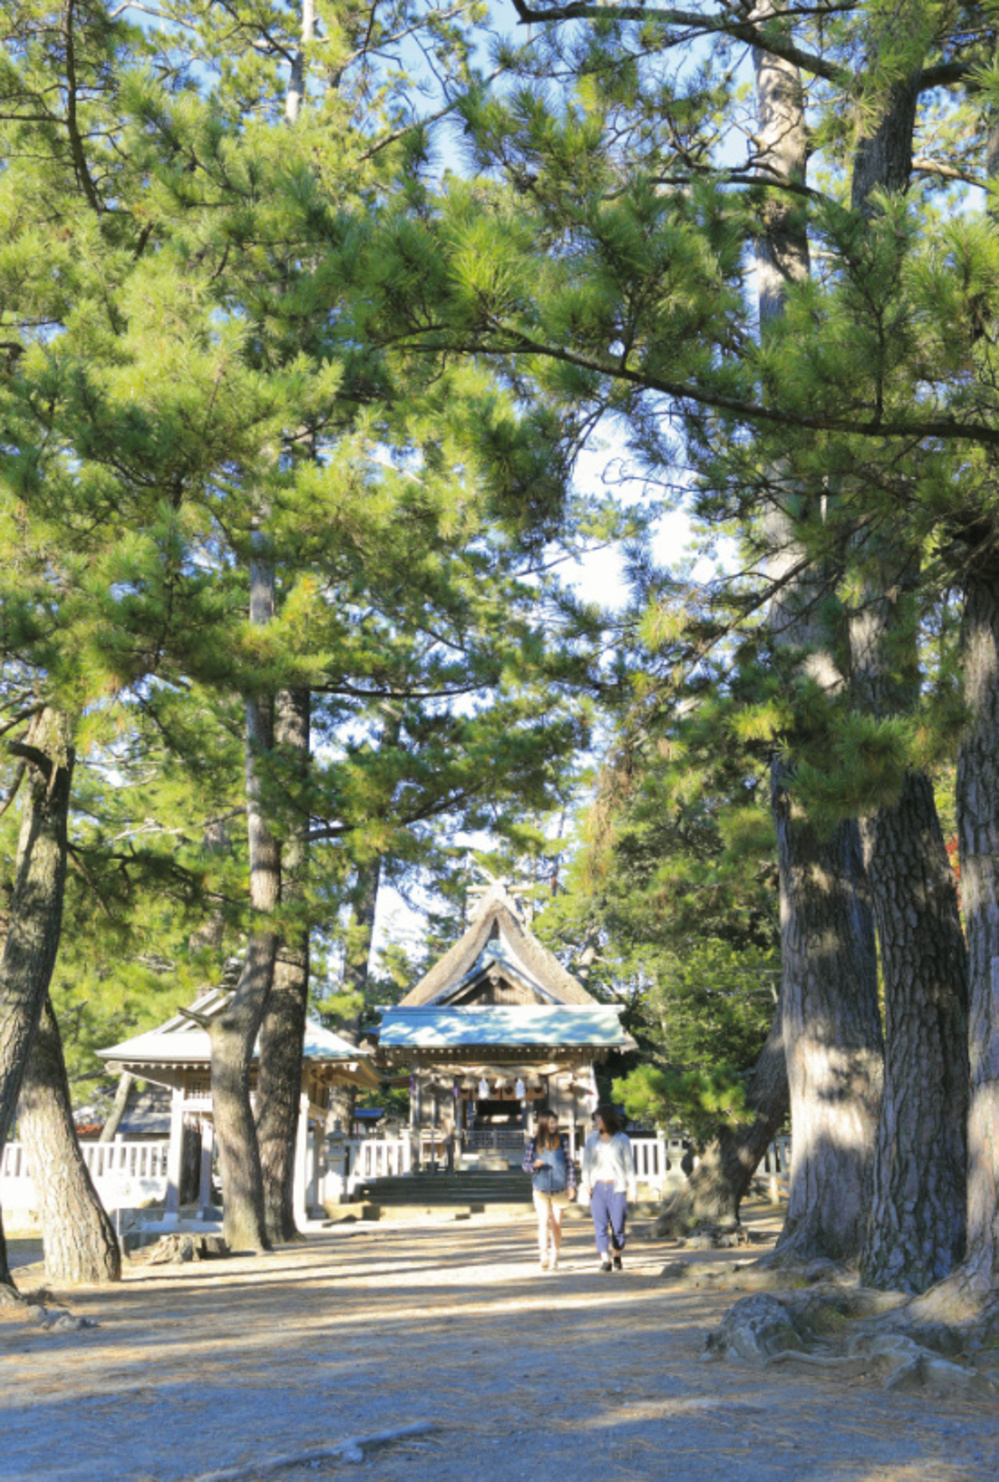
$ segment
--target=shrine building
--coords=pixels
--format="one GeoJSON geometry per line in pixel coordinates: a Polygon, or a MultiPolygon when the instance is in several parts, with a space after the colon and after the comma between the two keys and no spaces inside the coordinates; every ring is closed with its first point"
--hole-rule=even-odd
{"type": "MultiPolygon", "coordinates": [[[[224,980],[223,985],[204,993],[196,1002],[157,1028],[97,1052],[113,1073],[129,1072],[139,1079],[169,1088],[172,1093],[164,1223],[176,1223],[180,1210],[185,1130],[200,1133],[201,1152],[198,1203],[201,1218],[212,1215],[211,1184],[214,1144],[211,1083],[211,1043],[206,1023],[224,1010],[231,997],[231,985],[224,980]]],[[[294,1214],[301,1226],[310,1207],[323,1202],[324,1142],[332,1089],[345,1086],[375,1091],[380,1083],[369,1053],[312,1021],[306,1021],[299,1112],[295,1151],[294,1214]]],[[[256,1084],[257,1050],[250,1071],[251,1098],[256,1084]]],[[[239,962],[233,961],[228,976],[238,976],[239,962]]]]}
{"type": "Polygon", "coordinates": [[[484,894],[465,933],[397,1006],[381,1011],[377,1063],[390,1074],[410,1073],[410,1121],[425,1162],[438,1160],[444,1140],[453,1130],[463,1166],[502,1167],[520,1164],[526,1136],[533,1131],[537,1104],[553,1109],[574,1153],[589,1131],[597,1096],[594,1068],[612,1051],[634,1050],[636,1042],[620,1027],[619,1008],[598,1002],[533,934],[504,885],[495,883],[484,894]]]}

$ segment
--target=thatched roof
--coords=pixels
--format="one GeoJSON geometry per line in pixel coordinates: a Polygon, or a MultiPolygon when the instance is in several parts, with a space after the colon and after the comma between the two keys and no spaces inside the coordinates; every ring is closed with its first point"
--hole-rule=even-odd
{"type": "Polygon", "coordinates": [[[520,918],[516,905],[501,884],[493,884],[484,895],[467,930],[416,986],[400,1002],[399,1007],[417,1007],[443,1002],[492,963],[501,970],[508,968],[512,976],[536,990],[540,1002],[595,1006],[597,1002],[538,940],[520,918]]]}

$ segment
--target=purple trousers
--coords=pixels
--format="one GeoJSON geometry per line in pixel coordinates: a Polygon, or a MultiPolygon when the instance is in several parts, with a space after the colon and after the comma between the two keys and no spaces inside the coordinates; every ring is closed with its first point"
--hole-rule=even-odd
{"type": "Polygon", "coordinates": [[[626,1243],[626,1230],[627,1198],[625,1192],[615,1192],[612,1182],[597,1182],[592,1185],[590,1201],[597,1250],[601,1257],[609,1255],[609,1244],[617,1252],[623,1251],[626,1243]]]}

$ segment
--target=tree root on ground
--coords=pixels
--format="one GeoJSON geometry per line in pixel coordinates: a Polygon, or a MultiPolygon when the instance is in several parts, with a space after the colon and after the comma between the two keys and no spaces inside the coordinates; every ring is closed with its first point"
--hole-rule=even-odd
{"type": "MultiPolygon", "coordinates": [[[[960,1321],[940,1320],[941,1305],[900,1292],[874,1290],[858,1286],[856,1274],[831,1264],[833,1280],[816,1280],[815,1263],[798,1270],[795,1283],[792,1270],[728,1267],[711,1284],[717,1289],[757,1288],[753,1293],[738,1300],[706,1342],[704,1359],[732,1358],[764,1366],[792,1365],[870,1379],[891,1390],[930,1390],[939,1394],[999,1397],[999,1301],[994,1297],[979,1304],[976,1312],[960,1321]]],[[[707,1285],[688,1275],[679,1279],[695,1285],[707,1285]]],[[[680,1274],[667,1267],[673,1281],[680,1274]]]]}
{"type": "Polygon", "coordinates": [[[0,1306],[13,1306],[18,1305],[24,1300],[15,1285],[11,1282],[2,1281],[0,1284],[0,1306]]]}
{"type": "Polygon", "coordinates": [[[25,1322],[33,1324],[45,1330],[60,1333],[81,1331],[99,1326],[94,1320],[74,1316],[65,1307],[45,1305],[53,1301],[52,1294],[44,1288],[23,1294],[11,1285],[4,1283],[0,1285],[0,1305],[19,1308],[25,1322]]]}
{"type": "Polygon", "coordinates": [[[364,1460],[365,1450],[428,1433],[436,1429],[432,1422],[416,1422],[396,1429],[365,1436],[350,1437],[329,1445],[267,1458],[260,1458],[248,1463],[200,1474],[192,1482],[242,1482],[267,1476],[292,1467],[310,1465],[325,1461],[359,1462],[364,1460]]]}
{"type": "MultiPolygon", "coordinates": [[[[713,1290],[756,1291],[783,1291],[818,1284],[852,1287],[857,1286],[857,1272],[824,1257],[803,1264],[773,1263],[766,1258],[746,1260],[716,1265],[681,1258],[662,1267],[661,1278],[673,1284],[713,1290]]],[[[892,1294],[891,1299],[893,1305],[904,1298],[892,1294]]]]}
{"type": "MultiPolygon", "coordinates": [[[[689,1226],[683,1235],[676,1236],[678,1248],[693,1250],[737,1248],[758,1243],[767,1243],[772,1238],[768,1234],[750,1231],[738,1221],[720,1222],[698,1221],[689,1226]]],[[[653,1228],[655,1236],[659,1237],[659,1220],[653,1228]]]]}
{"type": "Polygon", "coordinates": [[[222,1236],[213,1234],[190,1234],[182,1232],[175,1232],[163,1236],[153,1245],[131,1251],[131,1258],[134,1264],[154,1265],[165,1264],[182,1264],[226,1257],[233,1254],[222,1236]]]}

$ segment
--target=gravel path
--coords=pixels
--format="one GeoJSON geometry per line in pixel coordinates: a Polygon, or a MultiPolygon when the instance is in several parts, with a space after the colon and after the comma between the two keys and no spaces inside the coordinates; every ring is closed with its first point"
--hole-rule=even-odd
{"type": "Polygon", "coordinates": [[[434,1430],[366,1452],[363,1462],[325,1461],[282,1469],[279,1482],[327,1482],[344,1476],[367,1482],[621,1482],[633,1479],[715,1482],[994,1482],[999,1475],[999,1406],[889,1395],[862,1383],[701,1360],[703,1341],[733,1297],[671,1288],[658,1278],[671,1246],[633,1242],[620,1276],[597,1273],[586,1225],[569,1224],[560,1272],[538,1272],[527,1221],[491,1223],[481,1216],[462,1223],[338,1227],[268,1257],[132,1270],[119,1288],[61,1294],[73,1311],[100,1324],[80,1334],[49,1334],[0,1309],[0,1478],[14,1482],[188,1482],[215,1469],[242,1467],[245,1482],[263,1482],[265,1459],[426,1421],[434,1430]]]}

